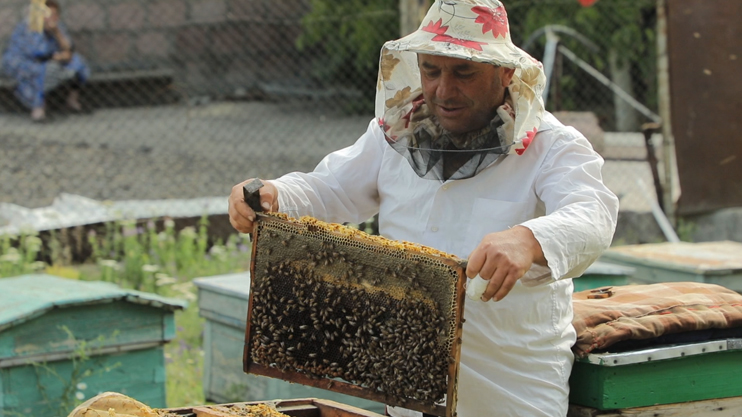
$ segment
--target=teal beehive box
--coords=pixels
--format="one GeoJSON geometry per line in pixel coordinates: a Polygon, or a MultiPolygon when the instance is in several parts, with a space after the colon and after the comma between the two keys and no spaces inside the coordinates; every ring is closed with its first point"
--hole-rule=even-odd
{"type": "Polygon", "coordinates": [[[605,262],[598,261],[589,266],[583,274],[578,278],[573,279],[574,291],[576,292],[603,287],[614,286],[621,286],[631,284],[631,279],[634,273],[634,268],[605,262]]]}
{"type": "Polygon", "coordinates": [[[720,285],[738,292],[742,292],[742,243],[729,241],[719,241],[717,242],[669,242],[653,244],[643,244],[612,247],[601,256],[600,260],[634,268],[633,282],[644,284],[679,281],[698,282],[720,285]]]}
{"type": "Polygon", "coordinates": [[[154,407],[166,407],[164,344],[175,336],[174,310],[184,308],[184,302],[137,291],[122,289],[112,283],[75,281],[47,275],[28,275],[0,280],[0,417],[65,417],[75,404],[104,391],[115,391],[128,395],[154,407]]]}
{"type": "Polygon", "coordinates": [[[321,389],[287,382],[279,379],[247,374],[243,372],[243,354],[249,298],[250,276],[248,272],[214,277],[195,279],[194,283],[199,289],[199,314],[206,319],[204,330],[204,363],[203,386],[206,399],[217,403],[305,398],[317,398],[329,400],[383,414],[385,408],[384,404],[321,389]]]}

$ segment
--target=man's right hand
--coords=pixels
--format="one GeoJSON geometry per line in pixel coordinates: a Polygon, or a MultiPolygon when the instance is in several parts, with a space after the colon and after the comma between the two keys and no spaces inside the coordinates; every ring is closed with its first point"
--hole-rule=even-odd
{"type": "MultiPolygon", "coordinates": [[[[243,187],[254,179],[249,179],[238,184],[233,187],[229,198],[229,214],[230,222],[235,229],[242,233],[249,233],[253,231],[256,214],[247,204],[244,199],[243,187]]],[[[270,212],[278,211],[278,189],[269,181],[262,181],[264,185],[259,191],[261,204],[265,211],[270,212]]]]}

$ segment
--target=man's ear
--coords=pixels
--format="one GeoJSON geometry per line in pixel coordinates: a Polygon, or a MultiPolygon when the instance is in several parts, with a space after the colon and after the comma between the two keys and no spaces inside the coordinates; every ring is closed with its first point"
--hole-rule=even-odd
{"type": "Polygon", "coordinates": [[[515,69],[513,68],[509,68],[501,67],[502,71],[500,79],[501,79],[502,87],[506,88],[509,86],[514,75],[515,69]]]}

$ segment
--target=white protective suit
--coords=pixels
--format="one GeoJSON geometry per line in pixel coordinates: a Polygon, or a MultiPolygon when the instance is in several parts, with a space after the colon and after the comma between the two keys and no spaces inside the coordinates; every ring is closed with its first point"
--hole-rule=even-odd
{"type": "MultiPolygon", "coordinates": [[[[363,222],[378,212],[380,233],[391,239],[411,241],[432,247],[466,258],[486,234],[503,230],[519,224],[530,228],[541,245],[554,281],[534,287],[519,284],[500,302],[466,301],[457,413],[461,417],[502,416],[565,416],[567,411],[568,381],[573,359],[570,349],[575,340],[572,318],[571,295],[573,288],[570,278],[578,276],[609,246],[617,220],[618,200],[601,182],[602,158],[593,151],[588,141],[573,128],[564,126],[547,113],[538,133],[525,153],[503,157],[470,179],[442,182],[422,179],[414,173],[405,159],[388,145],[377,121],[372,121],[367,131],[354,145],[328,155],[312,173],[292,173],[272,182],[279,189],[279,210],[293,217],[308,215],[331,222],[363,222]]],[[[418,415],[405,410],[393,409],[391,415],[418,415]]]]}
{"type": "MultiPolygon", "coordinates": [[[[328,155],[311,174],[292,173],[273,182],[278,190],[279,210],[293,217],[308,215],[330,222],[363,222],[378,212],[380,233],[387,238],[414,242],[467,258],[485,236],[519,224],[529,228],[541,245],[552,278],[537,286],[523,286],[523,278],[501,302],[466,301],[457,408],[459,417],[510,416],[565,416],[568,404],[568,383],[573,357],[570,349],[576,338],[572,324],[572,278],[580,275],[610,244],[617,220],[618,200],[601,181],[602,159],[579,132],[560,123],[545,111],[541,95],[546,80],[540,63],[512,44],[505,8],[499,0],[436,0],[417,31],[401,39],[385,43],[381,53],[375,117],[365,134],[352,146],[328,155]],[[423,149],[427,142],[417,131],[429,120],[416,118],[422,91],[417,62],[417,53],[438,55],[481,62],[516,69],[507,93],[515,116],[498,135],[499,147],[472,148],[487,156],[454,180],[441,181],[440,171],[419,170],[427,167],[425,156],[436,152],[423,149]]],[[[396,408],[388,410],[394,416],[420,415],[407,410],[396,408]]]]}

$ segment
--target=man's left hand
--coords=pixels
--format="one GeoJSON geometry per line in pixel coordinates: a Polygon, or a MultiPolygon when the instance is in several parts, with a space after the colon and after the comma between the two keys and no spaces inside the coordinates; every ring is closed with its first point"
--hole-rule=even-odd
{"type": "Polygon", "coordinates": [[[516,226],[507,230],[486,235],[469,257],[466,273],[469,278],[473,278],[479,275],[482,279],[490,281],[482,297],[482,302],[491,300],[500,301],[511,291],[515,284],[531,267],[534,262],[543,266],[547,263],[539,243],[529,228],[522,226],[516,226]]]}

